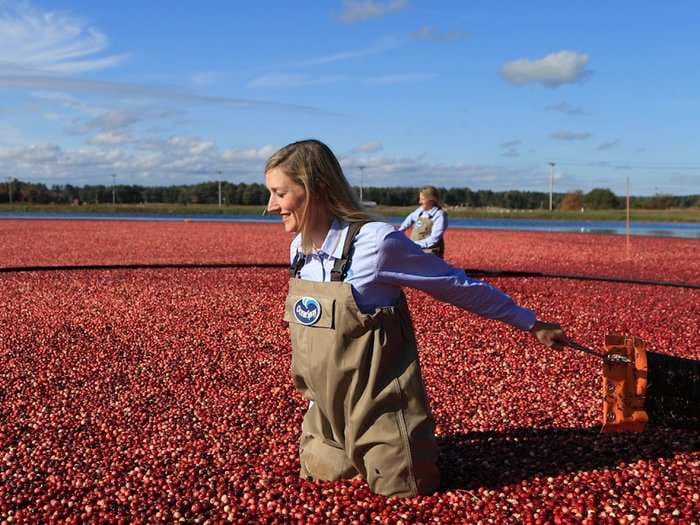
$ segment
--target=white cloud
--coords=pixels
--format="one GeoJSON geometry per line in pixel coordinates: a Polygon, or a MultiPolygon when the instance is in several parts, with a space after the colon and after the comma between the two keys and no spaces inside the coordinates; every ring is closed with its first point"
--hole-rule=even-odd
{"type": "Polygon", "coordinates": [[[140,116],[135,114],[130,111],[122,110],[112,110],[104,113],[89,121],[84,125],[88,128],[109,131],[126,128],[141,120],[140,116]]]}
{"type": "Polygon", "coordinates": [[[620,142],[620,139],[615,139],[615,140],[604,142],[598,145],[597,150],[601,151],[606,150],[612,149],[618,146],[620,142]]]}
{"type": "Polygon", "coordinates": [[[27,3],[1,2],[0,7],[0,63],[5,70],[36,70],[55,73],[68,74],[103,69],[117,65],[125,59],[127,55],[94,56],[107,48],[108,40],[105,35],[79,18],[67,13],[55,11],[45,11],[34,7],[27,3]]]}
{"type": "Polygon", "coordinates": [[[518,139],[507,141],[500,144],[500,146],[503,150],[501,156],[508,158],[515,158],[521,156],[518,148],[522,143],[522,141],[518,139]]]}
{"type": "Polygon", "coordinates": [[[225,150],[222,155],[222,158],[227,161],[248,160],[258,160],[265,161],[279,148],[271,145],[267,145],[260,148],[248,148],[236,149],[234,148],[225,150]]]}
{"type": "Polygon", "coordinates": [[[248,87],[255,88],[273,88],[280,89],[304,87],[308,87],[318,85],[325,85],[338,82],[346,78],[341,75],[319,76],[314,76],[306,74],[277,74],[271,73],[260,76],[254,79],[248,83],[248,87]]]}
{"type": "Polygon", "coordinates": [[[37,90],[29,91],[29,95],[33,98],[41,100],[54,101],[65,103],[78,103],[79,101],[75,98],[65,93],[58,92],[37,90]]]}
{"type": "Polygon", "coordinates": [[[108,131],[108,132],[99,133],[87,141],[89,144],[98,145],[111,145],[124,144],[130,142],[132,139],[129,134],[121,132],[108,131]]]}
{"type": "Polygon", "coordinates": [[[354,59],[361,57],[379,54],[395,48],[400,45],[400,39],[393,37],[385,37],[377,42],[374,46],[368,48],[345,51],[338,52],[313,58],[298,61],[292,64],[295,66],[311,66],[325,64],[354,59]]]}
{"type": "MultiPolygon", "coordinates": [[[[236,182],[263,182],[264,163],[278,147],[273,145],[220,149],[215,143],[195,137],[173,136],[166,140],[146,137],[120,144],[94,143],[74,149],[63,148],[55,144],[36,144],[20,146],[7,146],[0,143],[0,173],[10,174],[22,181],[42,182],[48,184],[111,184],[111,175],[116,173],[119,184],[165,185],[176,184],[189,184],[220,179],[236,182]]],[[[377,143],[367,142],[354,149],[365,149],[364,154],[346,156],[340,160],[348,180],[355,185],[359,185],[361,173],[359,167],[364,166],[364,186],[398,186],[431,184],[443,187],[469,187],[473,189],[545,191],[549,183],[549,167],[542,164],[506,163],[489,165],[459,162],[434,162],[421,155],[409,156],[373,155],[377,143]]],[[[688,194],[697,186],[698,176],[678,173],[674,168],[669,168],[669,185],[675,185],[679,193],[688,194]]],[[[589,188],[601,184],[587,176],[579,182],[573,174],[557,172],[556,177],[560,188],[589,188]]],[[[602,162],[586,164],[598,168],[592,173],[599,173],[602,166],[612,170],[632,169],[636,166],[615,166],[602,162]]]]}
{"type": "Polygon", "coordinates": [[[365,80],[366,83],[372,85],[392,85],[409,82],[419,82],[436,78],[437,74],[425,73],[410,73],[406,74],[396,74],[370,77],[365,80]]]}
{"type": "Polygon", "coordinates": [[[281,103],[232,98],[197,95],[173,88],[163,87],[155,87],[137,84],[62,77],[47,75],[20,75],[16,74],[4,75],[0,72],[0,89],[24,89],[36,91],[68,93],[84,93],[116,99],[133,101],[141,99],[162,101],[166,100],[170,103],[176,103],[194,105],[210,105],[229,108],[263,108],[297,112],[309,114],[326,115],[333,114],[313,107],[281,103]]]}
{"type": "Polygon", "coordinates": [[[0,145],[17,145],[23,143],[23,138],[22,134],[18,128],[4,124],[0,128],[0,145]]]}
{"type": "MultiPolygon", "coordinates": [[[[86,147],[70,150],[51,144],[44,144],[0,149],[0,172],[11,173],[21,180],[61,184],[88,184],[111,183],[111,174],[116,173],[121,183],[154,185],[187,184],[219,178],[218,172],[222,171],[224,180],[252,182],[263,182],[264,163],[278,147],[271,145],[256,147],[220,149],[211,142],[194,137],[174,136],[166,140],[156,138],[133,140],[120,144],[111,144],[106,135],[100,144],[94,141],[86,147]]],[[[546,175],[539,167],[514,169],[501,166],[487,166],[459,163],[435,163],[425,160],[422,156],[406,157],[374,156],[370,154],[381,150],[378,142],[369,142],[355,148],[363,150],[366,155],[350,156],[341,160],[346,175],[353,184],[359,183],[359,165],[365,166],[365,183],[369,185],[403,186],[409,180],[416,185],[432,183],[439,186],[454,187],[490,188],[498,190],[536,186],[545,183],[546,175]]],[[[118,140],[119,135],[115,133],[111,137],[118,140]]]]}
{"type": "Polygon", "coordinates": [[[249,82],[248,87],[253,88],[276,89],[289,89],[333,84],[341,82],[349,83],[356,82],[377,86],[393,85],[410,82],[419,82],[434,79],[437,75],[430,73],[409,73],[375,76],[363,78],[359,77],[352,77],[345,75],[324,75],[316,76],[309,74],[271,74],[273,73],[260,76],[249,82]]]}
{"type": "Polygon", "coordinates": [[[59,114],[57,119],[65,122],[64,132],[71,135],[93,135],[91,141],[95,140],[99,143],[115,140],[122,135],[130,136],[137,130],[151,134],[162,135],[171,132],[179,126],[178,120],[184,114],[180,110],[155,108],[151,105],[132,105],[126,109],[122,107],[111,109],[101,108],[78,102],[72,99],[60,100],[67,109],[71,110],[72,117],[65,114],[59,114]],[[94,137],[96,132],[100,137],[94,137]]]}
{"type": "Polygon", "coordinates": [[[505,149],[513,148],[522,144],[522,141],[518,139],[514,139],[514,140],[507,141],[500,144],[501,147],[505,149]]]}
{"type": "Polygon", "coordinates": [[[516,85],[522,85],[530,83],[540,83],[546,87],[553,88],[566,84],[577,83],[591,74],[586,68],[589,61],[589,55],[573,51],[566,50],[550,54],[540,59],[532,60],[523,58],[506,63],[501,70],[501,75],[509,82],[516,85]]]}
{"type": "Polygon", "coordinates": [[[36,100],[49,103],[51,109],[56,109],[59,105],[75,114],[75,113],[95,119],[101,115],[110,111],[104,107],[97,106],[90,103],[86,102],[84,98],[81,99],[60,91],[47,91],[37,90],[28,93],[30,97],[36,100]]]}
{"type": "Polygon", "coordinates": [[[168,140],[168,144],[187,152],[193,156],[201,156],[208,153],[213,153],[216,148],[214,143],[210,141],[203,141],[195,138],[187,137],[173,137],[168,140]]]}
{"type": "Polygon", "coordinates": [[[586,132],[578,132],[563,130],[551,134],[550,137],[557,140],[568,141],[585,140],[590,138],[593,134],[586,132]]]}
{"type": "Polygon", "coordinates": [[[447,31],[443,32],[429,25],[421,27],[416,31],[411,34],[411,37],[417,40],[426,40],[438,42],[446,42],[469,38],[469,33],[462,31],[447,31]]]}
{"type": "Polygon", "coordinates": [[[360,183],[360,166],[364,166],[363,173],[365,186],[406,186],[409,179],[411,185],[419,186],[425,184],[448,187],[469,187],[473,189],[491,189],[501,191],[515,188],[536,189],[545,184],[547,175],[538,167],[513,168],[497,165],[484,165],[460,163],[447,164],[430,162],[421,157],[347,157],[341,160],[341,164],[350,182],[356,185],[360,183]]]}
{"type": "Polygon", "coordinates": [[[340,21],[348,24],[367,20],[373,18],[379,18],[391,13],[403,10],[408,6],[407,0],[392,0],[385,2],[381,2],[370,0],[344,0],[343,4],[343,8],[339,16],[340,21]]]}
{"type": "Polygon", "coordinates": [[[212,71],[202,71],[194,74],[192,78],[192,85],[199,87],[208,86],[214,84],[217,80],[219,76],[218,72],[212,71]]]}
{"type": "Polygon", "coordinates": [[[546,106],[544,110],[558,112],[573,116],[588,115],[589,113],[580,108],[572,106],[566,102],[561,102],[561,103],[553,105],[546,106]]]}
{"type": "Polygon", "coordinates": [[[30,166],[37,164],[40,165],[42,164],[56,162],[61,153],[60,147],[56,145],[44,144],[37,144],[26,147],[24,146],[13,148],[0,149],[0,160],[11,160],[21,167],[30,166]]]}
{"type": "Polygon", "coordinates": [[[681,174],[672,175],[669,179],[669,183],[674,186],[678,186],[682,189],[676,190],[687,194],[693,194],[697,195],[699,193],[697,188],[700,188],[700,176],[695,175],[681,174]]]}
{"type": "Polygon", "coordinates": [[[383,143],[379,141],[374,141],[376,142],[371,142],[363,144],[352,149],[351,152],[352,154],[363,153],[372,153],[380,151],[383,149],[383,143]]]}
{"type": "Polygon", "coordinates": [[[95,184],[97,179],[108,177],[116,172],[125,183],[139,177],[155,175],[157,179],[152,179],[152,184],[163,184],[165,179],[173,177],[184,181],[193,182],[212,175],[219,169],[230,170],[234,168],[241,169],[260,178],[262,161],[233,161],[224,159],[213,142],[191,137],[174,136],[166,140],[155,139],[145,140],[149,147],[145,147],[141,140],[135,141],[125,134],[105,133],[92,138],[88,143],[90,147],[66,150],[55,144],[43,144],[0,149],[0,171],[14,173],[19,180],[48,180],[66,182],[79,182],[95,184]]]}

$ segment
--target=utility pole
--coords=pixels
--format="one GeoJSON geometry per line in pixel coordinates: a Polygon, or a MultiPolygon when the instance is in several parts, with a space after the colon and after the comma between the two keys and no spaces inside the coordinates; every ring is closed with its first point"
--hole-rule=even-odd
{"type": "Polygon", "coordinates": [[[221,176],[223,172],[220,170],[216,172],[219,176],[218,185],[218,207],[221,208],[222,206],[222,185],[221,176]]]}
{"type": "Polygon", "coordinates": [[[555,162],[551,161],[549,162],[550,168],[550,173],[549,196],[549,208],[550,214],[553,210],[553,192],[554,176],[554,172],[555,162]]]}
{"type": "Polygon", "coordinates": [[[363,195],[364,175],[364,170],[366,166],[360,164],[359,168],[361,172],[360,191],[360,203],[364,202],[363,201],[363,195]]]}
{"type": "Polygon", "coordinates": [[[626,254],[628,260],[631,256],[630,243],[630,187],[629,174],[626,178],[626,254]]]}
{"type": "Polygon", "coordinates": [[[113,181],[112,190],[112,194],[113,206],[116,206],[116,174],[112,174],[113,181]]]}

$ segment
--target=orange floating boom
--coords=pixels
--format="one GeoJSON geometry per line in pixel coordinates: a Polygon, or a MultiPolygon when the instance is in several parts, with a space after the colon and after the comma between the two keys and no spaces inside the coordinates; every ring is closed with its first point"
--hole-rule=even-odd
{"type": "Polygon", "coordinates": [[[645,407],[645,401],[648,371],[647,364],[646,345],[642,340],[636,337],[628,337],[617,335],[606,335],[605,340],[605,356],[609,358],[603,360],[603,424],[601,432],[643,432],[649,419],[645,407]],[[610,359],[614,355],[624,356],[630,361],[626,363],[621,359],[610,359]]]}

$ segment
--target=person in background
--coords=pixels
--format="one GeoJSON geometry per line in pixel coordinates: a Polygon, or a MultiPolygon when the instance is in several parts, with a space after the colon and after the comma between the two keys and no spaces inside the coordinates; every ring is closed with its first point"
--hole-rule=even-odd
{"type": "Polygon", "coordinates": [[[318,140],[305,140],[282,147],[265,164],[265,182],[270,195],[267,210],[280,215],[285,232],[297,234],[290,245],[290,278],[284,316],[289,325],[292,347],[291,369],[294,385],[309,404],[302,423],[299,454],[302,479],[331,481],[361,476],[376,494],[405,497],[432,493],[440,487],[434,426],[421,375],[413,326],[402,287],[406,286],[422,290],[440,300],[488,318],[496,319],[533,334],[541,343],[558,349],[566,339],[560,325],[539,321],[534,312],[516,304],[508,295],[488,283],[468,277],[464,271],[426,253],[390,224],[373,220],[361,207],[333,152],[318,140]]]}
{"type": "Polygon", "coordinates": [[[426,253],[430,253],[442,258],[444,257],[444,241],[443,236],[448,224],[447,214],[440,198],[439,192],[434,186],[426,186],[419,191],[419,206],[415,211],[408,215],[399,227],[399,231],[404,231],[412,227],[411,239],[426,253]]]}

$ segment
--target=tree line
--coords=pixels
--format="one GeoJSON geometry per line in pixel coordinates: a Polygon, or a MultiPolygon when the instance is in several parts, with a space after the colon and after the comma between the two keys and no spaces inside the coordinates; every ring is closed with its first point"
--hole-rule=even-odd
{"type": "MultiPolygon", "coordinates": [[[[0,185],[0,203],[72,204],[105,203],[134,204],[163,203],[186,205],[193,204],[217,204],[219,200],[219,182],[207,182],[189,185],[155,186],[125,185],[94,185],[76,186],[68,184],[47,186],[41,183],[31,183],[14,179],[0,185]]],[[[441,194],[446,206],[489,207],[512,209],[549,209],[549,194],[545,192],[473,190],[466,188],[441,188],[441,194]]],[[[618,196],[607,188],[596,188],[586,193],[579,190],[566,193],[552,193],[552,205],[554,209],[570,210],[589,209],[619,209],[625,207],[625,197],[618,196]]],[[[227,205],[264,205],[268,199],[268,192],[263,184],[254,184],[221,182],[221,201],[227,205]]],[[[384,206],[406,206],[417,204],[418,187],[364,187],[363,198],[384,206]]],[[[700,207],[700,195],[677,196],[665,194],[652,195],[631,197],[630,207],[652,209],[700,207]]]]}

